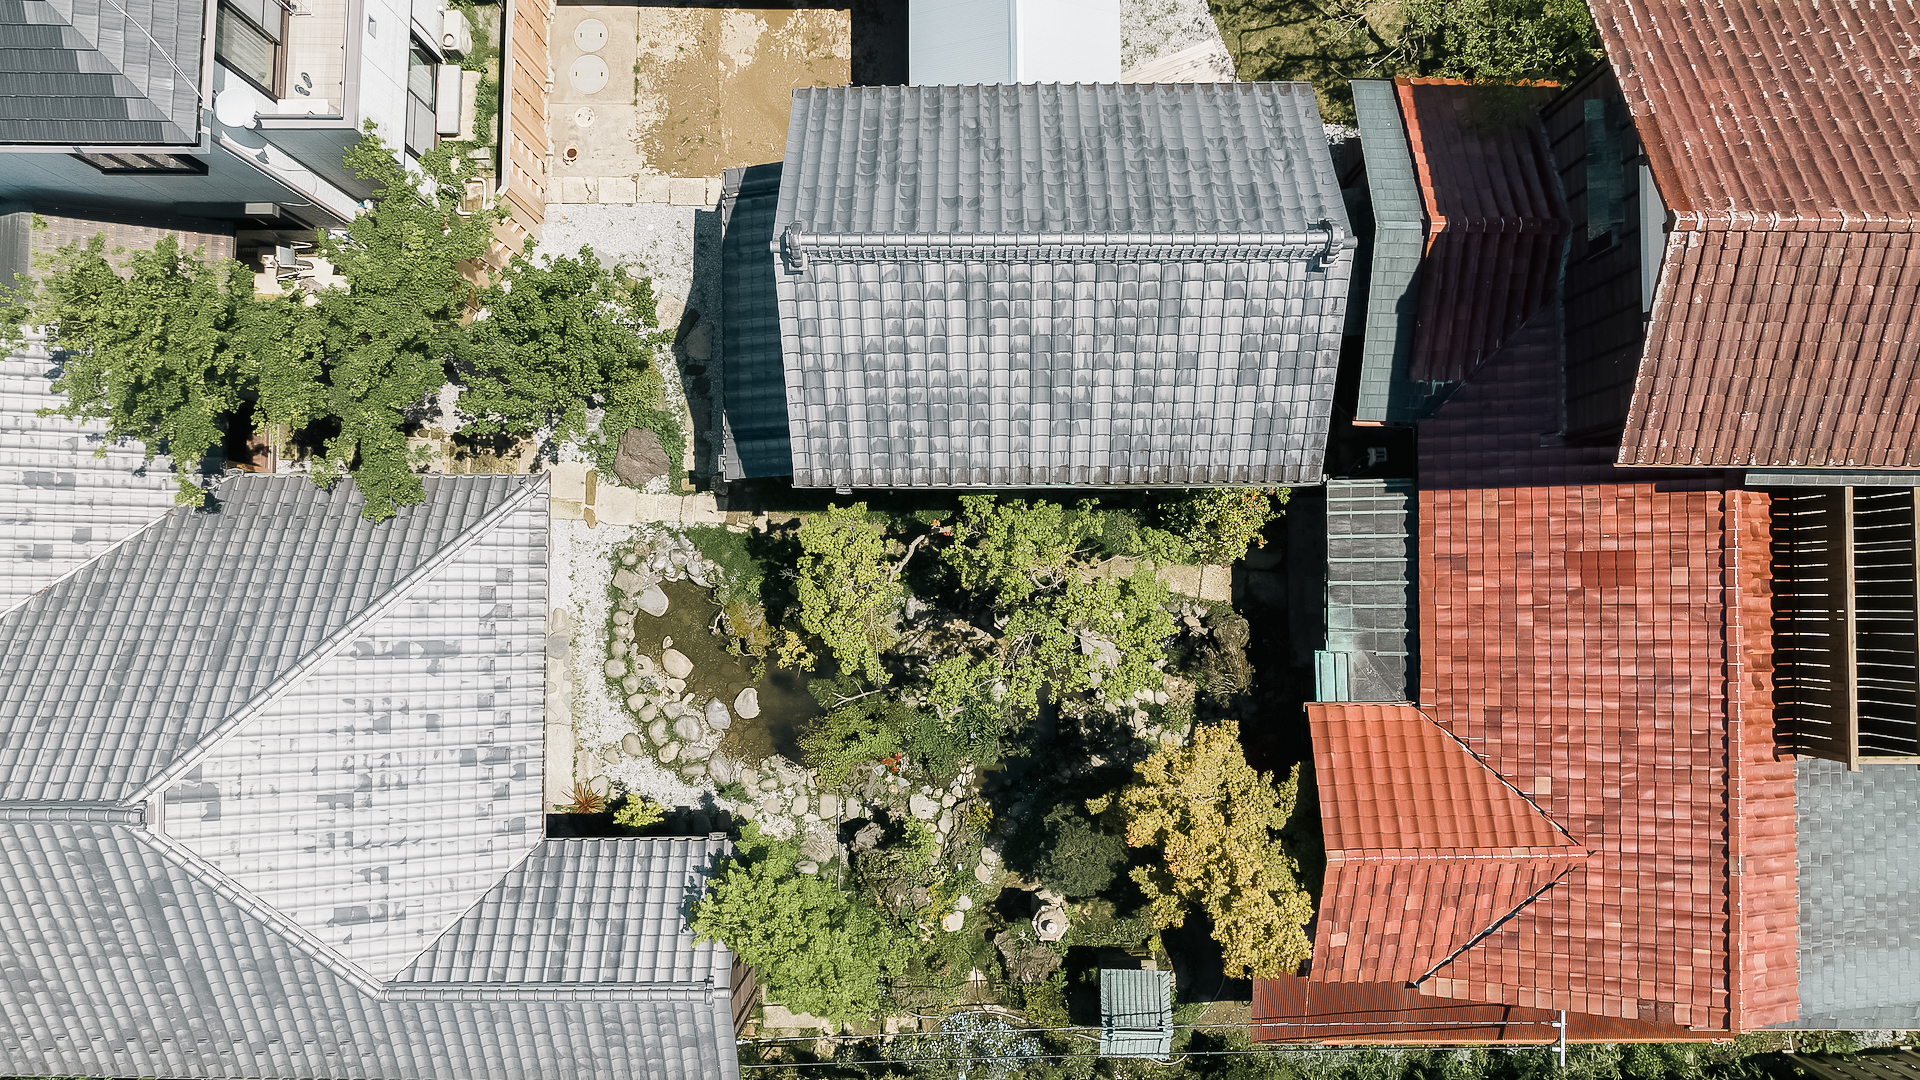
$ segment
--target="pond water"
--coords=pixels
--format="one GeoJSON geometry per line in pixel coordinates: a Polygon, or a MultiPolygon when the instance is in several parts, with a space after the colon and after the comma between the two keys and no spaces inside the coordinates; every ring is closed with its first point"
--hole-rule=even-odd
{"type": "Polygon", "coordinates": [[[754,765],[775,752],[797,761],[799,757],[797,739],[806,722],[823,711],[808,691],[805,674],[769,664],[766,677],[756,681],[752,676],[756,658],[728,653],[728,639],[709,631],[721,610],[705,589],[685,580],[661,584],[670,602],[666,614],[658,618],[642,613],[635,618],[635,647],[658,661],[666,636],[694,666],[687,687],[701,698],[714,697],[731,705],[741,690],[750,685],[757,689],[761,711],[757,719],[736,719],[719,748],[726,755],[754,765]]]}

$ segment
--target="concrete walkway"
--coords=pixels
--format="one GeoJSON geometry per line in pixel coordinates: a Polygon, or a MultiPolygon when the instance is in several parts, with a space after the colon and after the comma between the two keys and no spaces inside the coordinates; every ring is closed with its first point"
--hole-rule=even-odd
{"type": "Polygon", "coordinates": [[[686,525],[725,525],[729,523],[729,513],[718,510],[716,497],[709,492],[683,496],[643,493],[630,488],[600,483],[597,472],[584,463],[561,463],[549,467],[551,517],[562,520],[583,520],[591,527],[599,524],[630,525],[645,523],[666,523],[686,525]]]}

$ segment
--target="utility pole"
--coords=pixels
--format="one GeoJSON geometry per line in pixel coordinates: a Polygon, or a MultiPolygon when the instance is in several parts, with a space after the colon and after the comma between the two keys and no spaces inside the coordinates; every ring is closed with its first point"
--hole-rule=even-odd
{"type": "Polygon", "coordinates": [[[1558,1030],[1557,1054],[1560,1069],[1563,1073],[1566,1067],[1567,1051],[1567,1015],[1565,1009],[1559,1011],[1557,1020],[1552,1022],[1552,1026],[1558,1030]]]}

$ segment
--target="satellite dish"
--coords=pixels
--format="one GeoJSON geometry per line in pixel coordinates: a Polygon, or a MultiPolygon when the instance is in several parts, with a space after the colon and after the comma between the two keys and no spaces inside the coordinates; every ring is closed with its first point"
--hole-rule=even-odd
{"type": "Polygon", "coordinates": [[[224,126],[251,129],[256,125],[255,109],[248,96],[233,89],[227,89],[215,95],[214,110],[216,119],[224,126]]]}

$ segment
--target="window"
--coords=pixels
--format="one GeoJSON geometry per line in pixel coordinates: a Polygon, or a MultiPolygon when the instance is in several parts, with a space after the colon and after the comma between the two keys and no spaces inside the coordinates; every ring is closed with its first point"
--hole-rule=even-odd
{"type": "Polygon", "coordinates": [[[105,174],[194,175],[204,175],[208,171],[205,159],[184,155],[121,153],[74,154],[75,157],[105,174]]]}
{"type": "Polygon", "coordinates": [[[216,57],[230,69],[242,76],[266,94],[276,98],[280,96],[281,53],[285,35],[285,10],[277,0],[222,0],[217,15],[215,45],[216,57]]]}
{"type": "Polygon", "coordinates": [[[435,56],[416,40],[410,50],[407,85],[408,95],[406,134],[407,149],[416,155],[424,154],[435,147],[437,136],[437,126],[435,113],[438,64],[435,56]]]}

